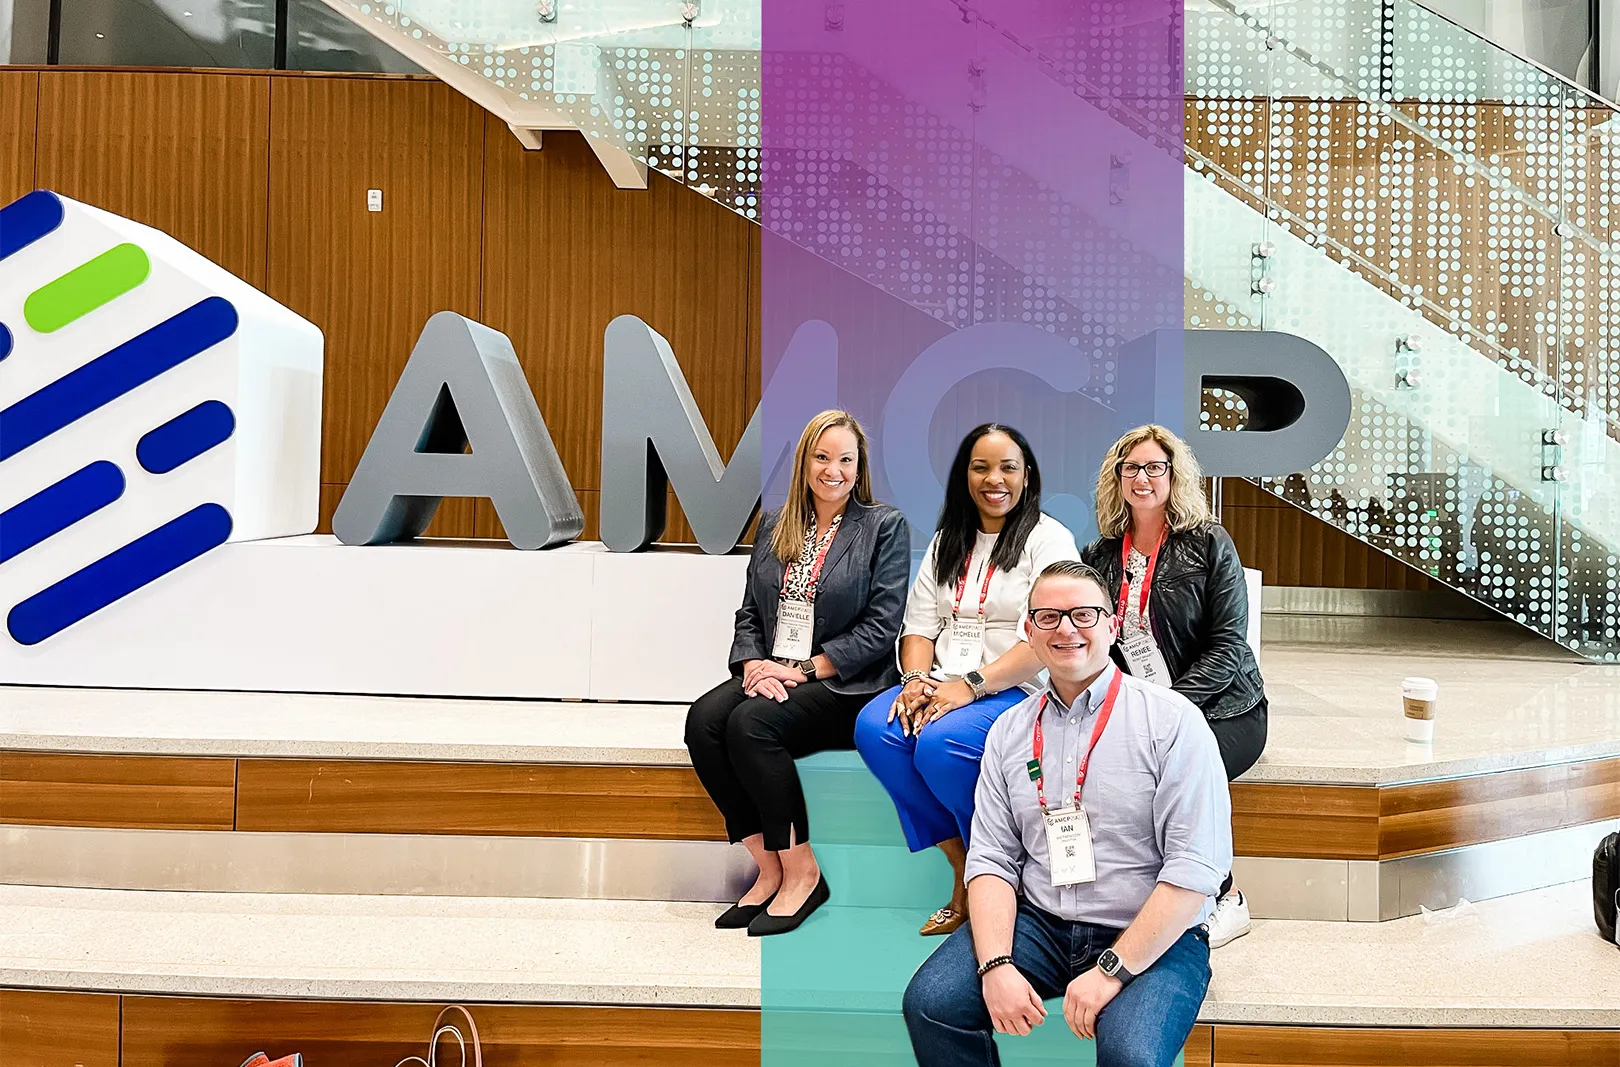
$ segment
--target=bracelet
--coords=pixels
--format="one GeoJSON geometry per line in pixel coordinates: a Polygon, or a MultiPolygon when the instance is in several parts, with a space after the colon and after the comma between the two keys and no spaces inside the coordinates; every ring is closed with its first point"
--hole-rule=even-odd
{"type": "Polygon", "coordinates": [[[901,677],[901,683],[902,687],[908,685],[913,681],[922,680],[927,677],[926,672],[919,670],[911,670],[903,673],[901,677]]]}
{"type": "Polygon", "coordinates": [[[978,976],[982,978],[990,971],[1003,965],[1015,963],[1012,955],[1001,955],[992,958],[986,961],[979,966],[977,972],[978,976]]]}

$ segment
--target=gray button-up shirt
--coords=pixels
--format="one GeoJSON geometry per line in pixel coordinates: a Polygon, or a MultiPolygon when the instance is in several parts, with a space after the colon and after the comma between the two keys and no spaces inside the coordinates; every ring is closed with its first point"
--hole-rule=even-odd
{"type": "MultiPolygon", "coordinates": [[[[1033,725],[1042,696],[1031,696],[1003,713],[988,733],[977,792],[966,879],[992,874],[1012,884],[1035,906],[1061,918],[1115,928],[1128,927],[1159,881],[1214,897],[1232,865],[1230,794],[1216,741],[1199,708],[1174,691],[1124,675],[1112,716],[1092,755],[1082,796],[1093,836],[1097,875],[1095,882],[1058,888],[1052,884],[1043,818],[1027,764],[1032,758],[1033,725]]],[[[1069,709],[1049,688],[1043,721],[1045,792],[1050,809],[1072,805],[1077,771],[1116,668],[1111,664],[1069,709]]],[[[1207,901],[1197,921],[1207,919],[1212,905],[1207,901]]]]}

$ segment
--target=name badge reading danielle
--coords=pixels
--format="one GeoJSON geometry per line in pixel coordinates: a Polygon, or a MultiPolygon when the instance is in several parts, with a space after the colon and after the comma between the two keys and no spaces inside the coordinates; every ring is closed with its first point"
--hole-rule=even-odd
{"type": "Polygon", "coordinates": [[[1088,816],[1083,808],[1076,807],[1044,812],[1044,818],[1050,870],[1054,887],[1091,883],[1096,879],[1095,857],[1088,816]]]}
{"type": "Polygon", "coordinates": [[[814,610],[811,602],[799,599],[784,599],[779,602],[777,623],[772,655],[779,659],[797,661],[811,659],[813,643],[813,624],[814,610]]]}

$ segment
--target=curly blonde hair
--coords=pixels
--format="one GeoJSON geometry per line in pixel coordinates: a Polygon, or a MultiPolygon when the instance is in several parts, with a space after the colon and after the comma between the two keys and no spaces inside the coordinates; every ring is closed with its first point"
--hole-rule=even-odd
{"type": "Polygon", "coordinates": [[[1097,525],[1103,537],[1121,537],[1130,526],[1130,512],[1122,491],[1118,467],[1135,447],[1145,442],[1156,442],[1170,459],[1170,488],[1165,518],[1170,530],[1181,532],[1212,521],[1212,515],[1201,484],[1201,468],[1190,446],[1172,431],[1158,424],[1148,424],[1129,431],[1117,440],[1105,455],[1098,476],[1096,495],[1097,525]]]}
{"type": "Polygon", "coordinates": [[[857,441],[857,474],[851,496],[854,501],[863,505],[871,505],[873,500],[869,470],[867,439],[858,421],[846,411],[833,409],[821,412],[809,421],[795,449],[793,462],[794,478],[772,538],[772,551],[784,564],[798,559],[804,543],[805,529],[816,519],[812,492],[806,479],[809,456],[823,433],[832,428],[843,427],[851,430],[857,441]]]}

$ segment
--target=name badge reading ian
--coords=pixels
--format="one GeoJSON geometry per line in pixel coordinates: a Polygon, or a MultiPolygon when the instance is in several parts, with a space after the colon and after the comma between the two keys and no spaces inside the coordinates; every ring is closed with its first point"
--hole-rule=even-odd
{"type": "Polygon", "coordinates": [[[1097,879],[1092,837],[1085,809],[1077,807],[1045,812],[1044,816],[1050,868],[1054,887],[1091,883],[1097,879]]]}
{"type": "Polygon", "coordinates": [[[779,659],[799,661],[811,658],[813,637],[813,604],[803,599],[784,599],[779,602],[778,615],[772,656],[779,659]]]}
{"type": "Polygon", "coordinates": [[[1139,630],[1127,636],[1123,634],[1118,645],[1126,660],[1132,676],[1148,682],[1168,688],[1172,686],[1173,680],[1166,662],[1151,633],[1139,630]]]}

